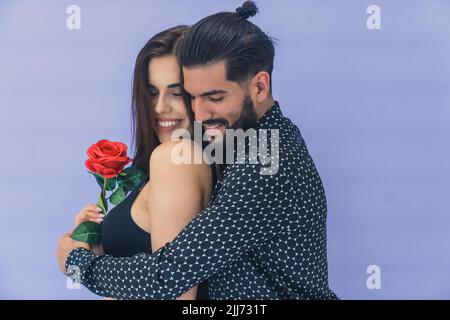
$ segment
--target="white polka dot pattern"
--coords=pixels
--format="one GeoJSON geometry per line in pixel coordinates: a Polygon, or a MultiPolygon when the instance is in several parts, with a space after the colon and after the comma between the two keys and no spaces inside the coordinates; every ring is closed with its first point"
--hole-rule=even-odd
{"type": "Polygon", "coordinates": [[[80,267],[82,284],[96,294],[121,299],[174,299],[204,280],[208,279],[211,299],[336,299],[337,297],[328,285],[328,272],[326,250],[326,201],[322,183],[298,128],[288,119],[284,117],[277,103],[258,121],[257,128],[279,129],[279,171],[274,175],[260,175],[261,165],[241,164],[228,165],[215,188],[214,194],[209,206],[187,225],[183,231],[171,242],[151,255],[143,253],[130,257],[99,256],[81,248],[72,250],[65,265],[76,265],[80,267]]]}

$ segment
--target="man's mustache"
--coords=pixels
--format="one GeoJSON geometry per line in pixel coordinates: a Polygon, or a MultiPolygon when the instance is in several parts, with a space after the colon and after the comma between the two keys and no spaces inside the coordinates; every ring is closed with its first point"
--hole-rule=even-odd
{"type": "Polygon", "coordinates": [[[227,127],[228,125],[228,121],[226,119],[220,118],[216,118],[218,119],[209,119],[202,122],[203,125],[223,125],[227,127]]]}

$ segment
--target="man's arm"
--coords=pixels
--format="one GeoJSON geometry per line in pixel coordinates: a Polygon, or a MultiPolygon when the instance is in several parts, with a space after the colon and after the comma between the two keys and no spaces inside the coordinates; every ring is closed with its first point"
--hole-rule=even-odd
{"type": "Polygon", "coordinates": [[[66,261],[66,271],[69,265],[76,265],[80,268],[82,284],[98,295],[122,299],[174,299],[234,261],[251,248],[257,246],[284,231],[298,228],[299,213],[293,206],[291,190],[293,182],[283,171],[281,167],[279,172],[274,176],[260,174],[260,165],[236,165],[228,168],[230,172],[224,172],[222,188],[211,205],[200,213],[190,222],[174,240],[152,254],[138,254],[132,257],[113,257],[106,255],[100,256],[81,248],[73,250],[66,261]]]}

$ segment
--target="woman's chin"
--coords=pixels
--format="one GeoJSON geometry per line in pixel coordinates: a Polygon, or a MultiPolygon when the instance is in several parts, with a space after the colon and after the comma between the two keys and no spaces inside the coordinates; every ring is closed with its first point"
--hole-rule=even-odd
{"type": "Polygon", "coordinates": [[[158,139],[161,144],[162,144],[171,140],[171,136],[169,135],[163,134],[165,135],[158,134],[158,139]]]}
{"type": "MultiPolygon", "coordinates": [[[[190,133],[189,130],[181,127],[177,128],[175,128],[169,131],[165,131],[163,132],[159,131],[157,134],[158,139],[161,144],[165,143],[166,142],[172,141],[172,134],[175,130],[179,129],[183,129],[188,131],[190,135],[190,133]]],[[[177,140],[179,139],[174,139],[177,140]]]]}

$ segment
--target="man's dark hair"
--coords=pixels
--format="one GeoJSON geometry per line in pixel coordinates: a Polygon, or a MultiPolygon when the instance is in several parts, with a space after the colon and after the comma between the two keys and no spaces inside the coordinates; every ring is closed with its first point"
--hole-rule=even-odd
{"type": "Polygon", "coordinates": [[[253,1],[246,1],[242,6],[236,9],[236,12],[220,12],[204,18],[195,24],[182,40],[179,52],[179,57],[181,65],[185,67],[194,67],[217,63],[221,61],[225,61],[227,72],[226,76],[228,80],[242,83],[261,71],[267,71],[271,77],[273,67],[274,53],[274,40],[263,32],[259,27],[247,20],[247,18],[255,15],[258,11],[258,9],[253,1]]]}

